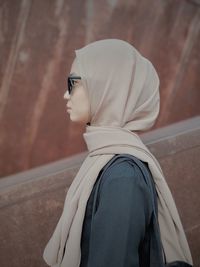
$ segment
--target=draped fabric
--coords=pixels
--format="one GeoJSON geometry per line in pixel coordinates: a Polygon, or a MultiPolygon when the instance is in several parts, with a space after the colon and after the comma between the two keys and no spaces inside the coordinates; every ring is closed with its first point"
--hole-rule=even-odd
{"type": "Polygon", "coordinates": [[[76,56],[72,67],[75,72],[81,76],[85,89],[88,93],[90,104],[90,122],[86,125],[86,129],[83,135],[85,141],[89,152],[76,175],[67,193],[65,200],[62,214],[51,237],[44,250],[43,257],[48,265],[54,267],[79,267],[81,256],[80,244],[82,228],[87,202],[95,182],[100,171],[105,165],[116,154],[120,154],[124,153],[132,155],[145,162],[147,162],[156,186],[158,197],[158,218],[161,235],[162,244],[165,252],[167,262],[179,260],[193,264],[191,254],[183,227],[171,192],[167,184],[159,162],[143,143],[136,131],[147,130],[153,126],[159,113],[160,106],[159,83],[159,77],[154,67],[150,61],[144,57],[130,44],[122,40],[116,39],[106,39],[91,43],[82,48],[75,50],[76,56]]]}

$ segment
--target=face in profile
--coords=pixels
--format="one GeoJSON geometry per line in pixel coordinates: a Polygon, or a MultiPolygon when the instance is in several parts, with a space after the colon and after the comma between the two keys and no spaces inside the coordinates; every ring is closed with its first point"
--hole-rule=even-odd
{"type": "Polygon", "coordinates": [[[71,90],[70,95],[68,89],[66,91],[64,95],[64,99],[68,100],[66,105],[67,109],[67,112],[70,116],[71,121],[86,124],[90,121],[90,107],[89,98],[87,90],[84,86],[82,80],[78,79],[72,77],[79,76],[79,74],[76,70],[74,62],[73,62],[70,74],[70,78],[72,79],[71,90]]]}

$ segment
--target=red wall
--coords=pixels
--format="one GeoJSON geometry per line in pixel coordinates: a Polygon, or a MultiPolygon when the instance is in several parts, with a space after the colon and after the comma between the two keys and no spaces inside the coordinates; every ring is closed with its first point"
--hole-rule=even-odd
{"type": "Polygon", "coordinates": [[[200,62],[199,44],[200,40],[200,8],[198,1],[170,0],[134,1],[112,0],[102,1],[42,0],[19,0],[15,1],[7,0],[0,0],[0,177],[8,175],[69,156],[84,151],[86,146],[82,137],[85,128],[70,121],[63,97],[66,87],[66,78],[74,57],[74,49],[78,49],[86,44],[99,39],[112,38],[124,39],[131,43],[155,65],[160,77],[161,108],[159,117],[153,129],[200,114],[200,80],[199,76],[200,62]]]}

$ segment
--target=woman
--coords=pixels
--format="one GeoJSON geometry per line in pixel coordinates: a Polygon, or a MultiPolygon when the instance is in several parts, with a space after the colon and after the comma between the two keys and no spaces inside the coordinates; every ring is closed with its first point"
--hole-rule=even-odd
{"type": "Polygon", "coordinates": [[[80,168],[67,193],[62,214],[51,238],[45,248],[43,256],[48,265],[55,267],[105,267],[109,266],[118,267],[128,267],[169,266],[189,266],[193,264],[191,254],[175,203],[158,162],[141,140],[136,132],[151,128],[159,113],[160,104],[159,89],[159,79],[156,71],[152,64],[145,58],[131,45],[123,40],[113,39],[107,39],[94,42],[76,51],[76,55],[68,81],[68,90],[64,96],[68,101],[67,106],[72,121],[86,124],[86,130],[83,136],[88,147],[89,153],[80,168]]]}

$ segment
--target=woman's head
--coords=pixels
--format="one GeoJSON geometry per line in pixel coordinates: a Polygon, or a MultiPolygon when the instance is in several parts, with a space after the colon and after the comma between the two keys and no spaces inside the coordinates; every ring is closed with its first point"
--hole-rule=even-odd
{"type": "Polygon", "coordinates": [[[159,79],[156,71],[150,61],[145,58],[131,45],[123,40],[115,39],[107,39],[91,43],[80,49],[76,50],[76,57],[71,72],[74,70],[82,78],[81,82],[85,93],[88,97],[89,108],[88,109],[89,113],[90,125],[99,126],[121,127],[131,130],[142,130],[150,128],[154,123],[158,115],[160,106],[159,87],[159,79]]]}

